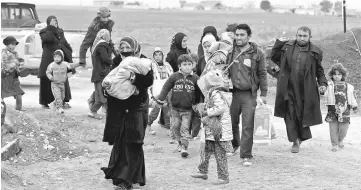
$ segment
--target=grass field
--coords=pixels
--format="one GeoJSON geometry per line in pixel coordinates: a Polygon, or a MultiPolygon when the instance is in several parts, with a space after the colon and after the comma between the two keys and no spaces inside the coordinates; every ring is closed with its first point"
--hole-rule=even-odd
{"type": "MultiPolygon", "coordinates": [[[[189,40],[188,45],[192,52],[196,52],[204,26],[211,25],[216,27],[219,34],[225,30],[227,23],[246,23],[250,25],[253,33],[252,40],[260,44],[271,40],[281,36],[294,36],[298,27],[305,25],[311,27],[313,39],[321,39],[331,34],[337,33],[343,31],[342,20],[340,17],[298,15],[267,13],[221,12],[160,11],[156,10],[112,10],[112,18],[115,22],[113,36],[113,40],[117,42],[121,37],[130,35],[136,38],[142,44],[143,53],[148,56],[152,54],[152,49],[156,46],[163,48],[166,54],[168,52],[171,39],[176,32],[183,32],[188,35],[189,40]]],[[[38,14],[41,21],[45,21],[49,15],[54,15],[58,17],[60,27],[67,29],[86,29],[96,15],[96,8],[55,8],[38,7],[38,14]]],[[[350,27],[359,27],[361,23],[359,19],[351,18],[347,21],[350,27]]]]}

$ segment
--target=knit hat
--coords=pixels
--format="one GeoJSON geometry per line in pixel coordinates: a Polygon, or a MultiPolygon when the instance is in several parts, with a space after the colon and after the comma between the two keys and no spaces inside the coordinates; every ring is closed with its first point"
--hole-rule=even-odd
{"type": "Polygon", "coordinates": [[[12,44],[18,45],[19,43],[13,36],[9,36],[7,37],[3,40],[3,44],[7,46],[7,45],[12,44]]]}
{"type": "Polygon", "coordinates": [[[104,17],[109,17],[111,16],[111,12],[109,8],[105,7],[100,7],[98,11],[97,12],[97,16],[100,17],[106,18],[104,17]]]}
{"type": "Polygon", "coordinates": [[[54,55],[59,55],[61,58],[61,63],[64,59],[64,54],[62,50],[59,49],[57,50],[53,53],[54,58],[56,56],[54,55]]]}
{"type": "Polygon", "coordinates": [[[204,75],[205,79],[205,84],[206,82],[207,89],[209,89],[213,87],[221,87],[225,86],[223,76],[222,71],[217,69],[218,70],[212,70],[208,72],[208,73],[204,75]]]}

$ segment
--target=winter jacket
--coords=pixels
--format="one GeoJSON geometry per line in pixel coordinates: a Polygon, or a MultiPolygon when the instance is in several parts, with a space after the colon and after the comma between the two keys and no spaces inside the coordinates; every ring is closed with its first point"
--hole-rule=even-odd
{"type": "Polygon", "coordinates": [[[165,83],[157,100],[164,101],[169,91],[172,89],[172,93],[171,102],[173,109],[181,111],[191,111],[192,109],[192,105],[194,105],[199,102],[200,91],[196,81],[200,78],[198,76],[192,73],[190,75],[186,75],[184,74],[180,71],[179,71],[172,74],[165,83]]]}
{"type": "Polygon", "coordinates": [[[16,70],[18,70],[18,68],[20,65],[19,56],[17,52],[15,51],[13,51],[6,47],[7,48],[2,49],[1,58],[1,71],[2,75],[5,74],[5,75],[10,73],[16,70]]]}
{"type": "MultiPolygon", "coordinates": [[[[219,141],[229,141],[233,139],[232,126],[231,118],[230,113],[230,107],[232,99],[232,93],[228,92],[223,91],[225,90],[220,89],[216,89],[210,92],[210,96],[206,103],[206,108],[207,116],[210,117],[219,117],[221,125],[222,125],[222,137],[219,141]]],[[[206,140],[209,140],[214,141],[214,138],[210,128],[205,125],[204,127],[205,127],[206,140]]]]}
{"type": "Polygon", "coordinates": [[[113,59],[112,61],[111,56],[112,51],[111,47],[108,43],[104,42],[101,42],[94,50],[92,53],[92,59],[93,69],[92,73],[91,82],[99,82],[103,80],[106,75],[110,72],[110,68],[113,63],[113,59]]]}
{"type": "MultiPolygon", "coordinates": [[[[328,81],[328,86],[326,91],[324,95],[327,99],[326,105],[335,105],[335,101],[334,86],[334,82],[332,81],[328,81]]],[[[354,95],[354,87],[351,85],[347,83],[347,100],[349,106],[350,104],[351,108],[358,107],[356,99],[354,95]]]]}
{"type": "MultiPolygon", "coordinates": [[[[304,92],[307,94],[304,94],[304,105],[303,120],[302,122],[304,126],[310,126],[317,125],[322,123],[322,117],[320,107],[320,99],[319,95],[318,86],[327,86],[327,82],[326,78],[324,74],[324,70],[321,64],[323,55],[322,51],[316,46],[312,43],[310,43],[308,55],[308,62],[306,66],[304,82],[304,92]]],[[[277,90],[276,95],[275,110],[274,112],[276,117],[284,118],[286,113],[286,100],[288,92],[288,84],[290,79],[291,71],[291,63],[293,51],[297,42],[294,40],[284,42],[276,40],[271,52],[271,60],[279,66],[280,70],[278,74],[277,90]]]]}
{"type": "Polygon", "coordinates": [[[234,46],[232,53],[228,54],[228,65],[237,58],[237,60],[230,66],[229,71],[230,77],[233,85],[233,89],[240,90],[251,90],[253,96],[257,96],[257,91],[259,88],[261,92],[261,96],[267,96],[268,85],[267,78],[267,74],[264,55],[261,49],[255,43],[251,42],[250,44],[250,48],[244,52],[238,57],[239,53],[236,49],[235,50],[236,46],[234,46]]]}
{"type": "Polygon", "coordinates": [[[114,21],[110,20],[109,20],[105,23],[101,22],[97,16],[90,25],[82,43],[79,50],[79,62],[82,63],[86,63],[86,55],[88,48],[90,48],[92,46],[98,32],[102,29],[107,29],[111,34],[114,23],[115,25],[114,21]]]}
{"type": "Polygon", "coordinates": [[[64,60],[69,61],[73,60],[72,59],[71,55],[72,49],[71,47],[65,38],[63,30],[61,28],[57,28],[51,25],[48,25],[47,27],[41,30],[39,34],[41,38],[43,51],[40,65],[39,70],[38,77],[41,77],[46,76],[46,72],[48,65],[54,61],[53,58],[53,54],[56,50],[61,49],[64,51],[65,55],[64,60]]]}
{"type": "Polygon", "coordinates": [[[72,71],[70,70],[76,67],[72,64],[64,61],[63,60],[60,64],[53,62],[49,65],[47,69],[46,74],[50,81],[51,81],[58,84],[65,83],[68,77],[67,74],[67,73],[72,71]]]}

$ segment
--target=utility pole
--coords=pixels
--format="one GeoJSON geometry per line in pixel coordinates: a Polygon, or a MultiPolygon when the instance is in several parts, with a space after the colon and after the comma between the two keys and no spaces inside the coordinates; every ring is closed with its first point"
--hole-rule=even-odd
{"type": "Polygon", "coordinates": [[[346,0],[343,0],[343,21],[344,29],[344,33],[346,33],[346,16],[347,18],[346,11],[346,0]]]}

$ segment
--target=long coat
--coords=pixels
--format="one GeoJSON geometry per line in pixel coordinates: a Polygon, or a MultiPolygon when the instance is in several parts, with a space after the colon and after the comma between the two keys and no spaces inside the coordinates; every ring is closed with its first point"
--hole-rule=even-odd
{"type": "MultiPolygon", "coordinates": [[[[310,44],[310,48],[308,52],[308,59],[305,72],[304,79],[304,97],[303,126],[310,126],[317,125],[322,123],[322,117],[320,107],[320,98],[318,88],[318,86],[327,86],[327,81],[324,74],[324,70],[321,64],[323,56],[323,52],[318,47],[311,43],[310,44]]],[[[278,74],[278,79],[276,96],[275,109],[274,116],[284,118],[286,113],[286,96],[288,93],[288,84],[290,79],[292,54],[294,49],[297,42],[295,40],[291,40],[286,42],[282,42],[277,40],[272,50],[271,55],[271,59],[279,66],[280,70],[278,74]]]]}
{"type": "Polygon", "coordinates": [[[71,47],[65,38],[63,30],[61,28],[57,28],[51,25],[48,25],[48,26],[40,31],[40,35],[42,42],[42,49],[43,47],[42,57],[39,69],[38,77],[42,77],[47,75],[45,73],[49,64],[54,61],[53,56],[53,52],[54,54],[55,50],[62,49],[65,53],[65,57],[63,58],[67,61],[72,60],[71,55],[72,49],[71,47]]]}

